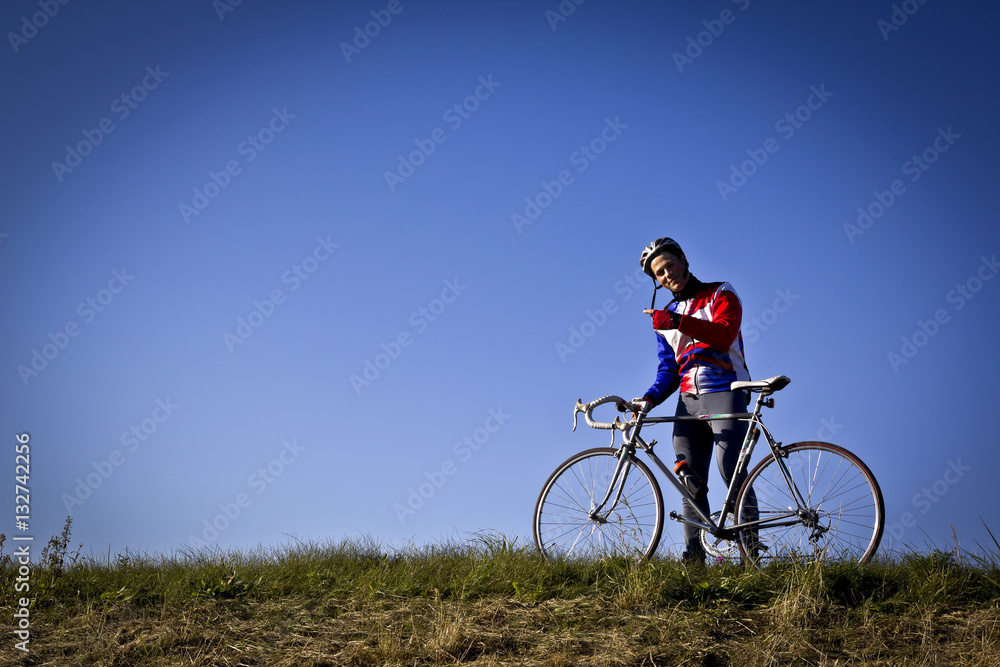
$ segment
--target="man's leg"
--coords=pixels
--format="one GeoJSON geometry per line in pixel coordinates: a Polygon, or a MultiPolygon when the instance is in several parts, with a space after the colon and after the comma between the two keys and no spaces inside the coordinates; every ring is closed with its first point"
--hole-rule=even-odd
{"type": "MultiPolygon", "coordinates": [[[[678,460],[685,460],[702,480],[707,483],[711,460],[711,456],[714,437],[708,422],[692,421],[683,421],[674,423],[673,445],[678,460]]],[[[687,557],[697,561],[703,559],[700,537],[700,529],[683,523],[683,532],[687,557]]],[[[679,416],[699,414],[702,408],[702,396],[690,394],[680,394],[676,415],[679,416]]],[[[686,518],[700,520],[688,500],[683,499],[682,515],[686,518]]],[[[706,516],[711,513],[707,496],[695,502],[697,506],[706,516]]]]}
{"type": "MultiPolygon", "coordinates": [[[[717,464],[727,488],[735,473],[740,451],[743,444],[748,426],[747,422],[735,420],[710,421],[715,439],[717,464]]],[[[703,407],[715,414],[734,413],[742,413],[748,411],[744,392],[718,392],[704,396],[703,407]]],[[[755,493],[751,490],[745,507],[746,511],[740,519],[745,521],[758,519],[755,493]]],[[[745,478],[745,473],[736,481],[738,487],[745,478]]]]}

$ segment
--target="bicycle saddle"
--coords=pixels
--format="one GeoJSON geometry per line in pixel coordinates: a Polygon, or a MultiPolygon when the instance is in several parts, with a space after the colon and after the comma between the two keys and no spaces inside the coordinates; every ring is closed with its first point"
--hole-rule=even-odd
{"type": "Polygon", "coordinates": [[[748,389],[752,391],[760,391],[764,393],[772,393],[780,390],[787,386],[790,382],[790,378],[783,375],[779,375],[766,380],[756,381],[736,381],[731,384],[731,389],[735,391],[743,389],[748,389]]]}

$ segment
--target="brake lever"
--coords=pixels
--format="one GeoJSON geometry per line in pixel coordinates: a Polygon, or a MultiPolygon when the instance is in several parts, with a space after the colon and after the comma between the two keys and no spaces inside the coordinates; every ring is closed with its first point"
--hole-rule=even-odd
{"type": "Polygon", "coordinates": [[[577,427],[578,414],[585,409],[581,399],[578,399],[576,406],[574,407],[573,420],[573,424],[572,431],[575,431],[577,427]]]}

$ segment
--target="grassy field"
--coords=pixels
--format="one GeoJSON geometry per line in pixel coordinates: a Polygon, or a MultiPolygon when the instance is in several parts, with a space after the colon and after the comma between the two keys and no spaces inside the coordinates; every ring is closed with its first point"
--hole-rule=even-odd
{"type": "MultiPolygon", "coordinates": [[[[333,665],[428,665],[466,663],[491,665],[1000,665],[1000,557],[963,555],[958,549],[894,555],[866,565],[772,566],[760,573],[726,563],[693,570],[670,557],[639,564],[620,559],[595,562],[544,562],[532,549],[494,536],[400,552],[381,548],[376,542],[354,541],[242,553],[189,554],[169,557],[119,555],[104,563],[82,558],[71,548],[69,521],[62,535],[53,537],[31,574],[30,654],[16,649],[13,632],[4,633],[0,664],[107,666],[158,665],[283,665],[299,667],[333,665]]],[[[4,618],[13,621],[17,564],[0,552],[4,618]]]]}

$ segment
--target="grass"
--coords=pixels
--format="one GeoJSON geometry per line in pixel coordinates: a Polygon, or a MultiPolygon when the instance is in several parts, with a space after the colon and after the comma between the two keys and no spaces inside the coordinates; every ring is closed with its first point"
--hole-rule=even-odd
{"type": "MultiPolygon", "coordinates": [[[[692,570],[671,557],[638,564],[623,559],[583,562],[544,562],[533,549],[500,536],[483,535],[471,540],[400,551],[383,549],[375,540],[349,540],[328,544],[303,544],[246,552],[193,552],[167,557],[125,553],[100,563],[71,552],[69,520],[62,534],[52,538],[31,574],[31,653],[16,651],[11,633],[0,653],[0,664],[51,665],[286,665],[290,666],[483,664],[488,665],[997,665],[1000,661],[1000,558],[992,555],[971,557],[956,550],[901,553],[863,565],[771,566],[761,573],[725,563],[692,570]]],[[[3,552],[0,535],[0,574],[3,590],[13,591],[18,568],[3,552]]],[[[0,614],[13,619],[14,594],[7,594],[0,614]]]]}

